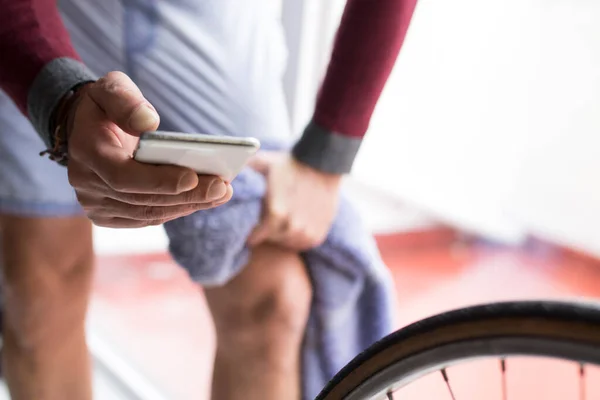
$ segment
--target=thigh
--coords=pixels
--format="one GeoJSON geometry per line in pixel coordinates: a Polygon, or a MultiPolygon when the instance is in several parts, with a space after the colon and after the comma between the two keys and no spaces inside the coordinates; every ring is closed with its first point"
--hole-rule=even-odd
{"type": "Polygon", "coordinates": [[[2,272],[2,294],[6,316],[11,327],[19,332],[31,334],[33,338],[51,328],[48,324],[54,322],[66,331],[82,323],[88,303],[93,271],[93,253],[91,223],[85,217],[28,217],[0,214],[0,249],[2,272]]]}
{"type": "Polygon", "coordinates": [[[0,220],[2,283],[2,310],[5,333],[30,350],[45,348],[49,345],[53,346],[83,329],[91,288],[91,282],[93,271],[93,253],[90,222],[82,217],[67,217],[57,218],[27,217],[1,215],[0,220]]]}
{"type": "Polygon", "coordinates": [[[63,217],[28,217],[3,214],[0,218],[0,226],[3,274],[5,283],[9,285],[26,286],[39,286],[49,290],[64,289],[65,285],[74,280],[80,280],[87,281],[91,273],[93,257],[92,228],[89,220],[83,216],[63,217]]]}

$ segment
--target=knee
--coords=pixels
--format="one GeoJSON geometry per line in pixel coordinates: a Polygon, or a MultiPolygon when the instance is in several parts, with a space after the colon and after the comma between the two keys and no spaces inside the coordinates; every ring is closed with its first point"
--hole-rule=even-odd
{"type": "Polygon", "coordinates": [[[11,331],[22,347],[31,347],[45,341],[69,334],[75,328],[79,329],[83,326],[93,269],[93,251],[89,223],[81,218],[55,219],[23,219],[3,225],[2,240],[2,256],[3,276],[2,295],[4,302],[4,328],[11,331]]]}
{"type": "Polygon", "coordinates": [[[302,340],[308,318],[312,297],[312,287],[303,262],[297,254],[278,248],[264,246],[255,250],[250,263],[240,276],[236,277],[229,288],[227,297],[218,308],[218,312],[213,312],[220,347],[229,348],[233,351],[250,350],[268,354],[272,352],[275,356],[280,355],[288,349],[297,349],[302,340]]]}
{"type": "Polygon", "coordinates": [[[292,340],[301,339],[306,327],[312,295],[312,288],[303,270],[302,274],[289,272],[275,275],[273,281],[274,287],[262,293],[255,293],[255,300],[245,304],[240,304],[232,310],[231,321],[240,328],[253,332],[260,331],[264,333],[266,339],[270,341],[288,337],[292,340]]]}

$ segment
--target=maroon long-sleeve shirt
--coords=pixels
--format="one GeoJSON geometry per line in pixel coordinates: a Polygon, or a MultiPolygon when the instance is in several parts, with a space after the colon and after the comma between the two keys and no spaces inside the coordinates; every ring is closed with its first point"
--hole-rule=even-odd
{"type": "MultiPolygon", "coordinates": [[[[341,173],[349,171],[384,85],[388,78],[405,37],[417,0],[348,0],[336,38],[330,63],[318,97],[313,119],[292,151],[299,160],[326,172],[341,173]]],[[[55,0],[0,0],[0,87],[7,92],[24,114],[28,116],[40,134],[48,143],[50,115],[60,100],[74,85],[94,78],[80,61],[60,17],[55,0]]]]}

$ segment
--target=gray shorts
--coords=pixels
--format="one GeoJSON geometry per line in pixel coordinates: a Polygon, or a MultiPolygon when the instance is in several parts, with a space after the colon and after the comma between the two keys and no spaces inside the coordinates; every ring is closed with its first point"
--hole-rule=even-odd
{"type": "MultiPolygon", "coordinates": [[[[162,117],[160,129],[199,133],[251,136],[264,140],[290,140],[291,136],[282,83],[286,60],[285,42],[275,2],[271,0],[60,0],[59,6],[75,47],[87,65],[99,76],[113,70],[120,70],[130,75],[162,117]]],[[[0,213],[34,216],[63,216],[79,214],[81,210],[67,179],[66,169],[38,155],[45,148],[37,134],[4,93],[0,93],[0,213]]]]}

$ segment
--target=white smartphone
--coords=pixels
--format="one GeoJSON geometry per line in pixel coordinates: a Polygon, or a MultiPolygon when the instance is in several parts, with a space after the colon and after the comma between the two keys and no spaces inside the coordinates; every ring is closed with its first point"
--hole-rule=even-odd
{"type": "Polygon", "coordinates": [[[183,133],[160,131],[144,132],[141,137],[137,148],[134,154],[134,159],[144,163],[164,165],[175,165],[189,168],[203,175],[214,175],[220,177],[227,182],[231,182],[238,174],[249,160],[260,149],[260,142],[254,138],[245,138],[225,136],[218,136],[190,133],[183,133]]]}

